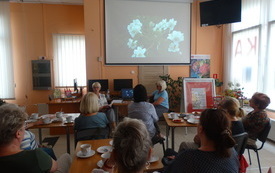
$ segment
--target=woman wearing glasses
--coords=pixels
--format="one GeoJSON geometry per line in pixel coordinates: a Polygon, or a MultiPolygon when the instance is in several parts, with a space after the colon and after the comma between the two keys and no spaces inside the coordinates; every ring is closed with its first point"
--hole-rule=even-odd
{"type": "Polygon", "coordinates": [[[156,83],[157,90],[154,91],[150,97],[153,97],[153,104],[156,110],[157,114],[159,118],[163,118],[163,113],[167,113],[169,110],[169,101],[168,94],[166,90],[167,86],[165,81],[163,80],[161,80],[156,83]]]}
{"type": "Polygon", "coordinates": [[[1,172],[17,173],[18,172],[38,173],[47,172],[55,172],[58,168],[58,163],[54,160],[47,154],[43,151],[39,149],[25,151],[20,148],[20,145],[25,133],[25,121],[27,118],[27,114],[20,109],[20,108],[15,105],[9,104],[5,104],[0,107],[0,162],[1,172]]]}

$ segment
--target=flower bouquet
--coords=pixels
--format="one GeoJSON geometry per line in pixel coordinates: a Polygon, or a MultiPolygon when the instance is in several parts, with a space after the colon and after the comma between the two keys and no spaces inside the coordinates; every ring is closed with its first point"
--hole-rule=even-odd
{"type": "Polygon", "coordinates": [[[244,88],[238,83],[235,84],[231,82],[228,83],[229,88],[224,90],[223,95],[224,96],[228,96],[233,97],[237,99],[241,99],[242,100],[247,98],[244,95],[244,91],[243,93],[244,88]]]}

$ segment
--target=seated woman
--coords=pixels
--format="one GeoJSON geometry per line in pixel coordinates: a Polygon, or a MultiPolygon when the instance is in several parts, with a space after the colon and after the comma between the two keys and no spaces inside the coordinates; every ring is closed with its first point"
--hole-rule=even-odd
{"type": "Polygon", "coordinates": [[[114,130],[116,126],[116,118],[114,110],[110,107],[105,96],[105,94],[100,93],[101,88],[101,84],[98,82],[94,82],[92,85],[93,92],[97,95],[98,99],[99,108],[99,112],[104,112],[106,115],[110,123],[110,126],[112,130],[114,130]]]}
{"type": "Polygon", "coordinates": [[[231,97],[226,97],[220,102],[219,107],[219,109],[222,109],[226,111],[228,116],[231,121],[231,127],[232,135],[236,135],[245,132],[242,121],[239,120],[238,117],[242,117],[244,116],[244,112],[240,105],[239,101],[235,98],[231,97]]]}
{"type": "Polygon", "coordinates": [[[162,117],[163,117],[163,113],[167,113],[169,110],[169,103],[168,94],[166,90],[167,86],[165,81],[163,80],[161,80],[156,83],[157,90],[155,90],[152,94],[153,100],[154,100],[152,104],[155,106],[156,111],[159,118],[162,117]]]}
{"type": "MultiPolygon", "coordinates": [[[[241,107],[240,109],[240,104],[238,100],[232,97],[225,97],[220,103],[218,108],[221,109],[225,110],[229,119],[231,122],[231,127],[232,135],[240,134],[244,132],[245,132],[242,122],[242,121],[239,120],[238,117],[242,117],[244,116],[244,112],[241,107]]],[[[200,145],[200,141],[197,135],[194,138],[194,142],[182,142],[179,148],[179,152],[180,151],[184,149],[195,149],[199,147],[200,145]]]]}
{"type": "Polygon", "coordinates": [[[201,145],[198,149],[194,149],[184,150],[178,154],[172,163],[165,169],[164,173],[184,173],[182,172],[191,173],[202,173],[206,172],[217,173],[225,172],[232,173],[238,173],[239,169],[239,162],[238,157],[236,151],[232,148],[235,144],[234,140],[231,136],[230,126],[230,122],[227,116],[225,111],[218,109],[207,109],[202,112],[200,119],[197,129],[197,133],[200,140],[201,145]]]}
{"type": "Polygon", "coordinates": [[[143,121],[144,123],[145,124],[150,136],[150,138],[153,138],[154,136],[159,134],[159,129],[157,128],[156,130],[155,123],[157,126],[158,117],[156,113],[156,111],[154,107],[151,103],[147,102],[147,93],[146,89],[143,85],[139,84],[135,86],[133,95],[134,99],[134,101],[133,103],[128,105],[128,117],[133,118],[139,119],[143,121]]]}
{"type": "Polygon", "coordinates": [[[147,161],[150,159],[152,150],[151,147],[151,140],[148,132],[143,122],[139,120],[135,119],[124,118],[123,122],[119,123],[115,131],[113,141],[113,146],[114,148],[111,155],[110,159],[106,160],[103,166],[103,169],[112,173],[118,172],[121,173],[143,173],[146,166],[147,161]]]}
{"type": "Polygon", "coordinates": [[[27,118],[27,114],[18,107],[14,105],[9,104],[5,104],[0,107],[0,163],[1,171],[6,172],[13,173],[22,172],[36,173],[43,172],[53,172],[57,171],[58,166],[57,162],[53,160],[50,156],[43,151],[39,149],[31,150],[25,150],[25,151],[20,148],[20,145],[25,133],[25,121],[27,118]]]}
{"type": "Polygon", "coordinates": [[[264,128],[265,126],[270,120],[268,117],[266,112],[265,109],[270,103],[270,98],[265,94],[256,92],[249,101],[250,105],[254,110],[249,113],[242,120],[244,127],[245,130],[248,134],[248,139],[247,144],[251,145],[255,145],[257,138],[259,134],[264,128]]]}
{"type": "Polygon", "coordinates": [[[90,92],[85,95],[82,98],[80,105],[80,112],[81,112],[80,116],[75,119],[74,128],[75,130],[80,131],[85,129],[96,128],[106,128],[109,122],[104,112],[98,112],[99,110],[98,99],[97,95],[91,92],[90,92]]]}

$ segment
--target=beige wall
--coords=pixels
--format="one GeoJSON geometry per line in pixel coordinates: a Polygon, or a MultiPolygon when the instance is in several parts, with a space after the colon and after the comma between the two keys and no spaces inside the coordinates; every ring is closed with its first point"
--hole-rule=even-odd
{"type": "MultiPolygon", "coordinates": [[[[44,91],[32,90],[31,64],[31,60],[34,60],[43,55],[47,56],[47,59],[52,59],[52,33],[70,33],[85,34],[86,38],[86,51],[87,73],[87,79],[104,78],[110,79],[119,78],[132,78],[134,81],[134,85],[138,84],[138,66],[108,66],[104,65],[104,9],[103,4],[104,0],[84,0],[84,6],[66,5],[56,5],[17,3],[11,3],[11,10],[12,28],[14,51],[15,79],[16,85],[16,101],[13,102],[24,105],[47,102],[50,91],[44,91]],[[102,61],[98,61],[98,57],[102,57],[102,61]],[[133,75],[131,71],[135,72],[133,75]]],[[[191,54],[209,54],[211,57],[211,74],[217,74],[220,79],[223,75],[222,40],[222,29],[215,26],[204,27],[200,27],[199,22],[199,8],[197,0],[194,0],[192,7],[192,25],[191,30],[192,34],[191,41],[191,54]]],[[[189,66],[169,66],[169,73],[172,78],[183,77],[189,77],[189,66]]],[[[113,88],[111,82],[109,88],[113,88]]]]}
{"type": "Polygon", "coordinates": [[[11,3],[11,17],[12,35],[14,59],[15,79],[16,87],[15,91],[16,97],[16,101],[8,101],[23,105],[29,105],[48,102],[48,96],[52,92],[45,90],[33,90],[32,87],[31,60],[37,60],[39,56],[45,56],[52,61],[53,56],[52,53],[52,33],[59,33],[84,34],[84,25],[83,6],[73,5],[59,5],[41,4],[19,3],[11,3]]]}

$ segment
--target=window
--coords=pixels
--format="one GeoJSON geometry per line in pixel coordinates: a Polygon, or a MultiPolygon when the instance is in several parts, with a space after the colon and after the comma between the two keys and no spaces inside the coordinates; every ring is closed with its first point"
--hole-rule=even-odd
{"type": "Polygon", "coordinates": [[[14,84],[13,67],[11,38],[10,17],[10,11],[9,2],[0,2],[0,85],[0,98],[3,99],[10,99],[15,98],[14,84]]]}
{"type": "Polygon", "coordinates": [[[53,34],[53,38],[54,64],[54,77],[55,87],[69,87],[73,86],[74,82],[74,79],[77,79],[77,82],[78,86],[86,86],[86,68],[85,45],[85,39],[84,35],[57,34],[53,34]]]}
{"type": "Polygon", "coordinates": [[[271,99],[271,103],[268,108],[274,110],[275,110],[275,97],[274,93],[275,89],[275,67],[274,69],[275,61],[275,52],[274,48],[275,40],[275,13],[273,9],[275,8],[275,0],[242,0],[242,22],[232,24],[231,31],[232,40],[231,55],[230,60],[231,58],[230,75],[229,80],[235,83],[239,82],[244,89],[245,96],[250,97],[252,96],[254,92],[262,92],[268,95],[271,99]]]}

